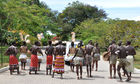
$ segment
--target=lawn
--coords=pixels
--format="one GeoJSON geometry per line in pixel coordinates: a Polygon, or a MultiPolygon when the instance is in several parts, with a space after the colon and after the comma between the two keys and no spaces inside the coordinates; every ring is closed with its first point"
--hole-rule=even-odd
{"type": "Polygon", "coordinates": [[[140,69],[140,50],[139,48],[136,52],[134,64],[135,67],[140,69]]]}

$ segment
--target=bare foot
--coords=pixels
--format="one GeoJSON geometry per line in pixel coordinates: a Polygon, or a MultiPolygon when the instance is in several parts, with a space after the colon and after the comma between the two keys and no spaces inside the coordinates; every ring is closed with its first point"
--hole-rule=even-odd
{"type": "Polygon", "coordinates": [[[129,82],[131,80],[130,76],[126,81],[127,82],[129,82]]]}
{"type": "Polygon", "coordinates": [[[90,77],[88,74],[87,77],[90,77]]]}
{"type": "Polygon", "coordinates": [[[114,79],[116,79],[116,76],[114,76],[114,79]]]}
{"type": "Polygon", "coordinates": [[[79,80],[79,77],[77,77],[77,80],[79,80]]]}
{"type": "Polygon", "coordinates": [[[90,77],[93,77],[91,74],[90,77]]]}
{"type": "Polygon", "coordinates": [[[82,79],[82,76],[80,76],[80,79],[82,79]]]}
{"type": "Polygon", "coordinates": [[[112,79],[112,77],[109,77],[109,79],[112,79]]]}
{"type": "Polygon", "coordinates": [[[123,82],[121,78],[120,82],[123,82]]]}

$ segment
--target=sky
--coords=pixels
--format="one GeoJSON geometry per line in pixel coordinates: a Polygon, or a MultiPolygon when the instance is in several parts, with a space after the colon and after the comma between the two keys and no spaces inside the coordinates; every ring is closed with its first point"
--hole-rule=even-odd
{"type": "MultiPolygon", "coordinates": [[[[116,18],[131,20],[133,20],[140,21],[140,0],[77,0],[84,3],[85,4],[90,4],[92,6],[96,6],[101,9],[105,10],[109,18],[115,19],[116,18]]],[[[52,10],[56,10],[60,12],[62,12],[65,8],[66,7],[68,6],[68,3],[72,3],[74,1],[78,1],[76,0],[39,0],[45,2],[52,10]]]]}

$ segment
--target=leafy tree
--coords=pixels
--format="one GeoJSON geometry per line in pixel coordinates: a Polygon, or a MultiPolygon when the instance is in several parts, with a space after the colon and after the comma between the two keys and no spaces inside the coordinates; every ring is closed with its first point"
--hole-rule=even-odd
{"type": "Polygon", "coordinates": [[[104,21],[103,20],[99,22],[97,22],[93,19],[90,19],[86,20],[79,25],[76,26],[74,30],[76,33],[76,37],[79,38],[79,39],[84,41],[84,43],[88,43],[89,40],[92,40],[94,42],[98,42],[101,46],[105,46],[106,45],[106,41],[107,41],[105,38],[106,35],[108,31],[108,29],[110,25],[108,24],[104,21]]]}
{"type": "MultiPolygon", "coordinates": [[[[45,33],[49,30],[53,32],[53,33],[57,33],[61,30],[59,29],[58,28],[57,23],[52,19],[53,15],[51,17],[51,14],[53,14],[51,10],[50,9],[40,5],[42,4],[36,0],[9,0],[11,1],[7,0],[1,0],[2,3],[0,3],[0,15],[1,31],[5,31],[5,32],[9,31],[13,31],[14,30],[18,32],[21,30],[25,31],[27,33],[31,35],[29,36],[34,36],[35,38],[37,34],[42,32],[45,33]]],[[[2,33],[5,34],[7,33],[2,33]]],[[[3,34],[2,36],[4,36],[3,34]]]]}
{"type": "Polygon", "coordinates": [[[124,43],[129,40],[132,41],[132,45],[134,46],[138,46],[140,45],[139,40],[140,42],[140,30],[139,25],[140,27],[140,22],[124,20],[113,20],[109,19],[105,21],[103,20],[102,20],[98,22],[94,21],[96,20],[90,19],[88,20],[86,20],[79,25],[76,26],[74,31],[76,32],[76,35],[78,39],[83,40],[86,44],[89,40],[93,40],[93,42],[98,42],[102,48],[107,48],[109,44],[112,40],[116,40],[116,42],[121,41],[124,43]]]}
{"type": "MultiPolygon", "coordinates": [[[[98,22],[98,20],[106,18],[106,14],[104,10],[100,9],[99,9],[95,6],[91,6],[87,4],[84,4],[78,1],[71,3],[69,3],[68,7],[65,8],[62,13],[60,13],[58,17],[60,25],[65,24],[67,24],[73,27],[69,30],[68,28],[69,32],[66,34],[70,34],[70,32],[72,32],[74,27],[77,25],[78,25],[85,20],[89,18],[92,18],[97,20],[98,22]]],[[[67,27],[65,27],[61,30],[63,30],[64,33],[66,29],[67,31],[67,27]]]]}

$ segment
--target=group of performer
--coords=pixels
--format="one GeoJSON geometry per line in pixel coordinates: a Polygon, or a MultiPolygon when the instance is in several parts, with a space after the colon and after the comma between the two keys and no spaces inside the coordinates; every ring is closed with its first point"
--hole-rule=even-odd
{"type": "MultiPolygon", "coordinates": [[[[61,75],[61,79],[62,77],[63,72],[64,74],[64,56],[66,52],[66,50],[65,46],[62,45],[62,41],[59,41],[58,45],[54,48],[52,45],[52,41],[48,41],[48,45],[45,50],[46,58],[46,73],[48,76],[48,72],[50,69],[50,74],[51,76],[52,66],[54,63],[54,68],[52,77],[54,77],[54,73],[62,74],[61,75]],[[54,55],[55,56],[54,58],[56,59],[53,59],[53,57],[54,55]]],[[[43,54],[41,50],[41,45],[39,41],[36,41],[34,45],[29,50],[27,47],[26,42],[23,42],[23,44],[20,48],[20,53],[21,53],[19,57],[19,58],[21,62],[21,70],[25,70],[25,68],[27,61],[27,54],[30,54],[31,55],[31,59],[29,73],[30,75],[32,71],[34,71],[36,75],[38,70],[39,72],[40,68],[40,65],[42,61],[42,58],[43,54]]],[[[17,68],[17,73],[20,74],[19,69],[19,65],[18,60],[16,56],[18,53],[19,52],[15,42],[14,41],[10,47],[9,47],[5,53],[5,55],[9,55],[10,56],[9,59],[9,67],[10,73],[11,75],[15,68],[16,70],[17,68]]]]}
{"type": "Polygon", "coordinates": [[[122,68],[124,72],[124,76],[126,74],[128,78],[127,79],[126,81],[130,81],[131,79],[131,73],[134,72],[134,64],[133,66],[134,59],[134,55],[136,55],[136,51],[135,51],[134,47],[131,46],[131,41],[127,41],[126,45],[122,45],[122,44],[121,40],[118,44],[119,45],[116,45],[116,41],[115,43],[114,39],[109,47],[108,51],[109,57],[110,71],[110,79],[112,79],[112,70],[114,70],[114,78],[116,78],[116,63],[118,59],[119,62],[117,66],[117,70],[120,80],[121,81],[122,81],[121,72],[120,74],[120,69],[122,68]]]}
{"type": "MultiPolygon", "coordinates": [[[[70,62],[70,68],[72,72],[74,72],[74,68],[76,65],[76,69],[77,79],[82,79],[82,69],[83,65],[86,65],[87,75],[87,77],[92,77],[92,71],[94,70],[94,66],[96,63],[96,67],[95,71],[99,70],[98,69],[98,62],[100,59],[100,49],[97,42],[93,45],[92,40],[90,40],[87,45],[84,46],[82,41],[79,42],[77,47],[74,47],[74,42],[71,42],[71,46],[67,55],[67,56],[71,57],[70,62]],[[79,69],[80,71],[80,76],[79,73],[79,69]]],[[[129,41],[128,41],[126,46],[124,46],[123,47],[122,42],[119,42],[117,46],[115,41],[112,41],[111,45],[109,46],[108,51],[106,55],[109,55],[110,73],[110,79],[115,78],[116,78],[116,63],[118,58],[119,63],[117,66],[118,76],[119,74],[120,81],[122,81],[120,70],[122,68],[124,72],[124,76],[126,74],[128,78],[127,79],[126,81],[130,81],[131,79],[131,74],[134,70],[133,64],[134,58],[135,53],[136,55],[135,49],[131,46],[131,42],[129,41]],[[112,70],[114,70],[114,77],[112,77],[112,70]]],[[[52,76],[53,78],[55,73],[60,74],[61,74],[61,78],[63,78],[64,68],[64,56],[66,53],[66,48],[63,44],[62,46],[62,41],[59,41],[58,45],[54,47],[52,44],[52,41],[48,41],[48,45],[45,50],[46,58],[46,75],[50,74],[52,73],[52,76]],[[52,69],[53,66],[53,70],[52,69]]],[[[41,45],[39,41],[37,41],[29,50],[27,47],[26,42],[23,42],[23,44],[20,48],[20,54],[19,58],[21,62],[21,69],[24,70],[25,70],[25,68],[27,60],[27,53],[30,53],[31,57],[30,67],[29,72],[30,75],[32,71],[34,71],[36,75],[38,70],[39,72],[40,68],[40,65],[42,61],[42,58],[43,54],[41,50],[41,45]]],[[[16,57],[18,50],[14,41],[12,44],[7,50],[5,54],[10,56],[9,59],[9,67],[10,73],[11,75],[15,68],[16,70],[17,68],[17,73],[20,74],[19,69],[18,59],[16,57]]]]}

